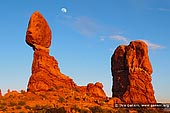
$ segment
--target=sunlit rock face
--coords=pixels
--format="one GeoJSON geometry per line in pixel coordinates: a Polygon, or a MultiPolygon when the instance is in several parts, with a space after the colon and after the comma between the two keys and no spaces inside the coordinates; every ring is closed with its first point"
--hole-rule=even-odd
{"type": "Polygon", "coordinates": [[[67,87],[72,88],[76,87],[76,85],[71,78],[61,73],[59,68],[57,60],[52,56],[49,55],[49,48],[51,44],[51,40],[52,36],[51,35],[51,31],[49,26],[47,22],[41,14],[37,11],[32,14],[32,15],[29,22],[28,27],[26,34],[26,43],[32,47],[33,47],[34,51],[34,55],[32,67],[32,74],[29,80],[27,91],[41,91],[48,90],[52,88],[63,87],[67,87]]]}
{"type": "Polygon", "coordinates": [[[112,56],[111,61],[111,68],[113,80],[112,93],[112,97],[116,97],[120,98],[123,102],[128,103],[156,103],[156,100],[154,96],[154,92],[151,81],[152,81],[151,75],[152,73],[152,67],[149,59],[148,52],[148,48],[146,44],[142,41],[138,41],[132,41],[128,46],[124,45],[122,45],[118,47],[117,48],[112,56]]]}
{"type": "Polygon", "coordinates": [[[51,42],[51,37],[52,39],[50,27],[47,22],[41,14],[37,11],[32,14],[32,15],[29,22],[28,27],[26,34],[26,43],[33,48],[34,52],[34,56],[32,66],[32,74],[29,80],[28,86],[27,87],[27,91],[31,91],[35,92],[36,91],[47,91],[53,89],[57,90],[59,88],[69,89],[68,91],[72,90],[73,89],[77,91],[81,91],[78,93],[83,94],[87,94],[91,97],[100,98],[106,98],[106,95],[103,89],[103,87],[102,83],[96,82],[95,84],[91,83],[90,83],[86,86],[78,86],[74,83],[72,79],[65,75],[61,73],[58,64],[57,60],[52,56],[49,55],[50,49],[49,49],[51,42]]]}
{"type": "Polygon", "coordinates": [[[51,42],[52,34],[49,26],[47,22],[43,16],[37,11],[33,13],[29,21],[29,22],[26,34],[26,43],[32,47],[38,49],[39,47],[44,48],[49,48],[51,44],[51,42]]]}

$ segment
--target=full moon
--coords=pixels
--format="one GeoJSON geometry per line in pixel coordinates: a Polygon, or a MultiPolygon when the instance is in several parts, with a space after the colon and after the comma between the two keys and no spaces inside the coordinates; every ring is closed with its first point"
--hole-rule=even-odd
{"type": "Polygon", "coordinates": [[[67,11],[67,9],[65,8],[61,8],[61,11],[64,13],[68,12],[67,11]]]}

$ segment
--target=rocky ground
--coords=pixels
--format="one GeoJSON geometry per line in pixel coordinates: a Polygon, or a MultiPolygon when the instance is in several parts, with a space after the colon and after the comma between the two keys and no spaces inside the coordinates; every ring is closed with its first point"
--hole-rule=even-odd
{"type": "MultiPolygon", "coordinates": [[[[93,97],[89,94],[88,93],[82,94],[80,90],[74,89],[67,89],[60,87],[56,88],[58,89],[50,89],[49,91],[31,92],[27,92],[23,90],[20,91],[22,92],[12,91],[7,93],[3,96],[0,97],[0,113],[51,113],[158,113],[157,109],[148,109],[140,108],[136,109],[128,108],[130,109],[122,108],[116,108],[114,107],[114,103],[121,101],[117,98],[107,98],[109,97],[103,98],[93,97]]],[[[158,110],[160,111],[159,112],[164,112],[162,111],[158,110]]]]}

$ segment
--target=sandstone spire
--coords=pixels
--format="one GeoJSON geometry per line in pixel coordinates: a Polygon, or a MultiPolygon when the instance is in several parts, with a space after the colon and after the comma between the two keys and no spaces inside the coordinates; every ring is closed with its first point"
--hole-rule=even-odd
{"type": "Polygon", "coordinates": [[[59,68],[57,60],[52,56],[49,55],[49,49],[51,42],[51,37],[52,39],[51,32],[50,27],[49,27],[47,22],[41,14],[37,11],[33,13],[30,19],[28,27],[26,34],[26,43],[32,47],[33,47],[34,51],[34,57],[32,67],[32,74],[29,81],[28,86],[28,91],[35,91],[48,90],[52,88],[63,87],[75,87],[76,85],[73,81],[72,79],[71,79],[67,76],[61,73],[59,68]]]}
{"type": "Polygon", "coordinates": [[[106,98],[106,95],[104,91],[103,90],[103,86],[102,84],[98,82],[94,84],[88,84],[88,86],[78,86],[74,83],[72,79],[65,75],[60,72],[60,69],[59,69],[57,60],[52,56],[49,55],[49,49],[51,42],[51,37],[52,39],[51,32],[50,27],[49,27],[47,22],[41,14],[37,11],[32,14],[32,15],[29,22],[28,27],[26,34],[26,43],[32,47],[33,47],[34,53],[34,57],[32,65],[32,74],[29,80],[28,86],[27,90],[30,91],[47,91],[47,90],[63,88],[70,90],[74,89],[75,90],[80,90],[81,92],[80,91],[81,94],[86,93],[84,94],[88,93],[90,96],[98,98],[106,98]]]}
{"type": "Polygon", "coordinates": [[[156,103],[156,100],[154,96],[154,92],[151,81],[152,80],[151,76],[152,72],[152,67],[148,56],[148,52],[147,45],[142,41],[132,41],[128,46],[122,45],[118,47],[117,48],[114,53],[111,59],[111,69],[113,78],[112,95],[113,97],[117,97],[119,98],[126,103],[156,103]]]}

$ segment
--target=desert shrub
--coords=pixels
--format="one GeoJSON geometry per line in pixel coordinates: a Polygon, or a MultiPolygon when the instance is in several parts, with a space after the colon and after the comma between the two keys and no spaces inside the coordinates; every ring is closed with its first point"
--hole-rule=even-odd
{"type": "Polygon", "coordinates": [[[24,105],[27,103],[24,101],[19,101],[18,104],[19,105],[23,106],[24,105]]]}
{"type": "Polygon", "coordinates": [[[29,109],[30,111],[31,107],[27,105],[23,107],[25,107],[25,109],[29,109]]]}
{"type": "Polygon", "coordinates": [[[36,105],[31,109],[36,110],[42,110],[43,109],[42,106],[38,105],[36,105]]]}
{"type": "Polygon", "coordinates": [[[61,98],[60,96],[58,101],[61,103],[65,101],[66,100],[62,97],[61,98]]]}
{"type": "Polygon", "coordinates": [[[105,101],[103,101],[95,100],[94,102],[99,105],[102,106],[105,104],[105,101]]]}
{"type": "Polygon", "coordinates": [[[14,96],[10,94],[8,98],[14,98],[14,96]]]}
{"type": "Polygon", "coordinates": [[[113,113],[113,111],[109,109],[102,109],[102,113],[113,113]]]}
{"type": "Polygon", "coordinates": [[[9,105],[11,107],[16,106],[18,104],[14,102],[10,102],[9,105]]]}
{"type": "Polygon", "coordinates": [[[4,106],[8,105],[4,102],[0,103],[0,105],[4,106]]]}
{"type": "Polygon", "coordinates": [[[44,113],[66,113],[66,111],[64,107],[60,107],[62,108],[53,108],[46,110],[46,112],[44,113]]]}
{"type": "Polygon", "coordinates": [[[33,111],[28,111],[28,113],[33,113],[33,111]]]}
{"type": "Polygon", "coordinates": [[[46,95],[40,94],[40,96],[46,99],[47,98],[46,95]]]}
{"type": "Polygon", "coordinates": [[[57,94],[55,93],[52,95],[57,96],[57,94]]]}
{"type": "Polygon", "coordinates": [[[22,93],[20,94],[25,94],[27,92],[24,90],[19,91],[22,93]]]}
{"type": "Polygon", "coordinates": [[[134,110],[138,111],[136,112],[143,113],[159,113],[157,110],[144,108],[138,108],[134,110]]]}
{"type": "Polygon", "coordinates": [[[39,112],[37,113],[47,113],[45,111],[51,108],[51,106],[47,105],[43,106],[37,105],[31,109],[33,109],[34,110],[39,112]]]}
{"type": "Polygon", "coordinates": [[[4,105],[0,105],[0,111],[6,111],[7,107],[4,105]]]}
{"type": "Polygon", "coordinates": [[[16,109],[21,109],[22,108],[19,104],[18,106],[17,104],[16,109]]]}
{"type": "Polygon", "coordinates": [[[96,106],[88,108],[93,112],[91,113],[102,113],[102,108],[99,106],[96,106]]]}
{"type": "Polygon", "coordinates": [[[51,106],[47,105],[41,107],[44,109],[46,109],[46,110],[51,108],[51,106]]]}
{"type": "Polygon", "coordinates": [[[22,112],[18,112],[21,113],[26,113],[24,111],[20,111],[22,112]]]}
{"type": "Polygon", "coordinates": [[[117,113],[128,113],[129,112],[128,109],[124,108],[118,108],[116,112],[117,113]]]}
{"type": "Polygon", "coordinates": [[[52,91],[57,90],[53,87],[52,87],[47,90],[52,91]]]}
{"type": "Polygon", "coordinates": [[[83,113],[89,113],[89,111],[87,110],[78,108],[75,104],[72,108],[71,106],[71,111],[72,113],[74,109],[76,111],[74,112],[83,113]]]}
{"type": "Polygon", "coordinates": [[[80,98],[79,97],[75,97],[75,100],[80,101],[80,98]]]}
{"type": "Polygon", "coordinates": [[[81,91],[79,89],[75,88],[75,91],[79,93],[81,91]]]}

